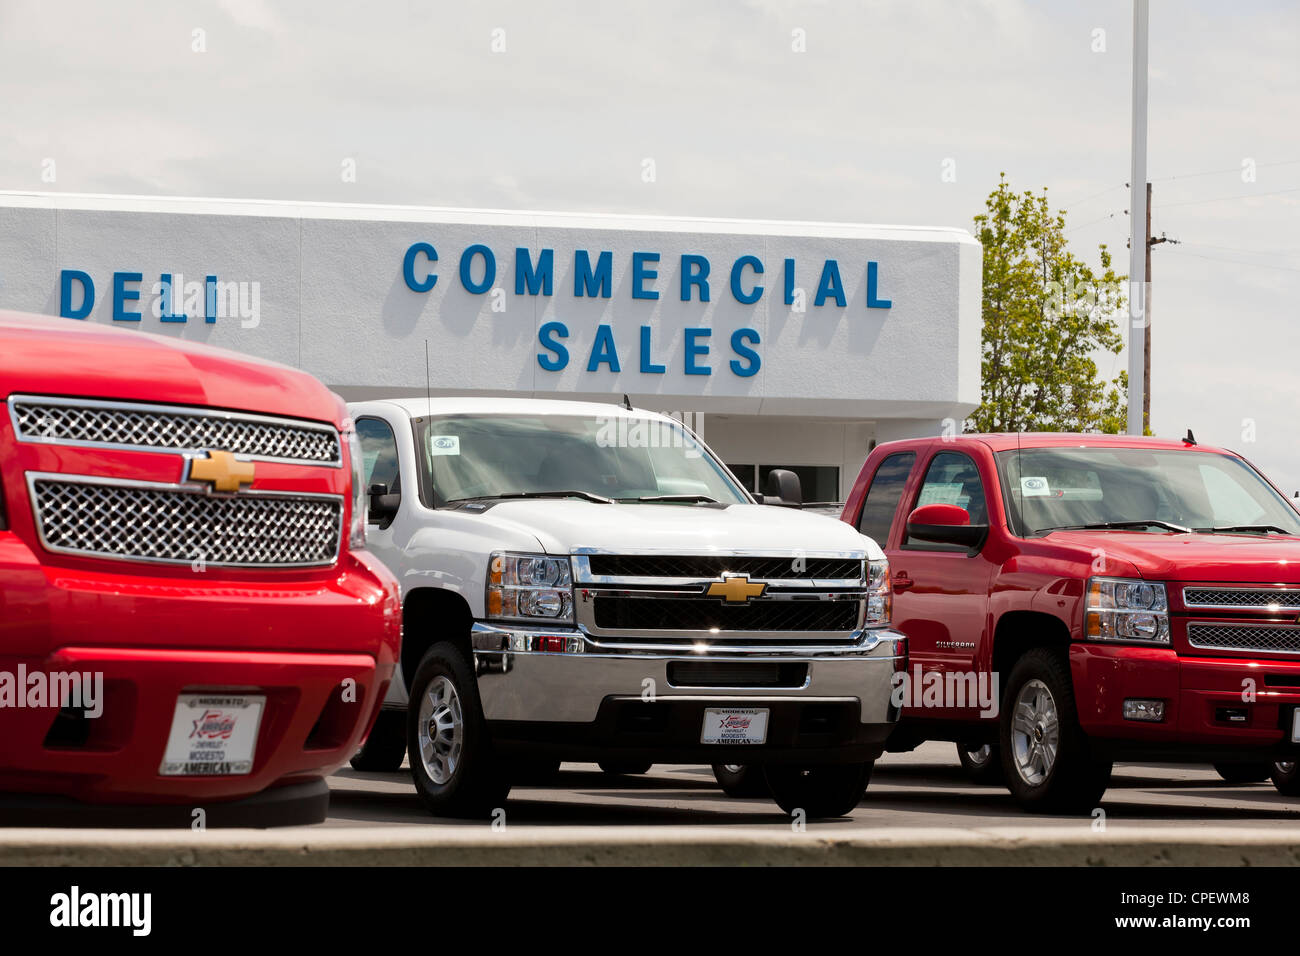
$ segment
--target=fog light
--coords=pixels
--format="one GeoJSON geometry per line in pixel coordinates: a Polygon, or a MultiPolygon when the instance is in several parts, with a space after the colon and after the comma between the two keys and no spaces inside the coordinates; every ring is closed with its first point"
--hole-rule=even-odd
{"type": "Polygon", "coordinates": [[[1123,717],[1127,720],[1155,722],[1163,722],[1165,712],[1165,700],[1126,699],[1123,703],[1123,717]]]}

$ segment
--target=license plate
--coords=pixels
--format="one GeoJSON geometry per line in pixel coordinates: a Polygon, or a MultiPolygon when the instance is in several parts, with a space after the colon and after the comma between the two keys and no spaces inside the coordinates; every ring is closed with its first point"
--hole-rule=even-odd
{"type": "Polygon", "coordinates": [[[182,776],[244,775],[251,773],[260,721],[266,698],[259,695],[183,694],[178,697],[160,774],[182,776]]]}
{"type": "Polygon", "coordinates": [[[742,709],[738,708],[718,709],[705,709],[701,738],[702,744],[724,744],[753,745],[765,743],[769,710],[765,708],[742,709]]]}
{"type": "Polygon", "coordinates": [[[1292,743],[1300,743],[1300,708],[1296,708],[1293,712],[1293,723],[1291,737],[1292,743]]]}

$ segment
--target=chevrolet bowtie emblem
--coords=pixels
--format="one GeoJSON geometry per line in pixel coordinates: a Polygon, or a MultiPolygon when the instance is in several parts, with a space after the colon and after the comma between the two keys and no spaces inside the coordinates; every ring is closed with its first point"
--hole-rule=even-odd
{"type": "Polygon", "coordinates": [[[721,598],[727,603],[744,603],[763,594],[767,585],[763,582],[751,582],[745,574],[736,575],[724,574],[722,580],[711,583],[706,592],[707,596],[721,598]]]}
{"type": "Polygon", "coordinates": [[[189,458],[188,480],[212,483],[213,490],[225,492],[238,492],[243,485],[251,484],[254,480],[255,468],[253,462],[240,461],[230,452],[215,450],[208,452],[208,458],[189,458]]]}

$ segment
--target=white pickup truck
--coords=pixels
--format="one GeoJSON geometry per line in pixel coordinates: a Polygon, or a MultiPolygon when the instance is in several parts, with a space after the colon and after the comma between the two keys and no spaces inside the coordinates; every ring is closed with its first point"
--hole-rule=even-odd
{"type": "MultiPolygon", "coordinates": [[[[528,399],[422,398],[362,402],[349,406],[364,454],[369,502],[368,547],[401,579],[404,645],[383,713],[353,765],[361,769],[397,769],[406,753],[421,800],[437,815],[482,816],[502,804],[513,781],[568,761],[597,761],[609,772],[645,772],[654,761],[745,766],[787,812],[838,817],[856,806],[898,713],[890,697],[895,672],[905,670],[905,637],[890,627],[889,575],[883,551],[845,522],[757,502],[699,439],[673,418],[618,405],[528,399]]],[[[788,498],[797,494],[797,478],[779,474],[788,498]]]]}

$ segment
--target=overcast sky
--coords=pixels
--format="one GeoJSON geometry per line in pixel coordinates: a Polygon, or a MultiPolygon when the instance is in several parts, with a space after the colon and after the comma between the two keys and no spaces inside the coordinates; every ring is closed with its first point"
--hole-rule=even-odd
{"type": "MultiPolygon", "coordinates": [[[[947,0],[801,2],[676,0],[634,3],[197,0],[181,3],[0,0],[0,189],[237,197],[939,225],[968,228],[1002,170],[1018,189],[1044,187],[1069,214],[1070,239],[1089,257],[1106,241],[1126,272],[1131,10],[1130,0],[1085,3],[947,0]],[[655,183],[641,178],[645,159],[655,161],[655,183]],[[355,182],[342,181],[348,160],[355,162],[355,182]],[[41,181],[52,158],[56,182],[41,181]]],[[[1300,3],[1152,1],[1149,176],[1155,183],[1154,231],[1180,240],[1153,253],[1153,426],[1160,435],[1195,435],[1245,452],[1290,491],[1300,488],[1300,305],[1300,3]]],[[[1104,374],[1127,367],[1122,356],[1104,374]]]]}

